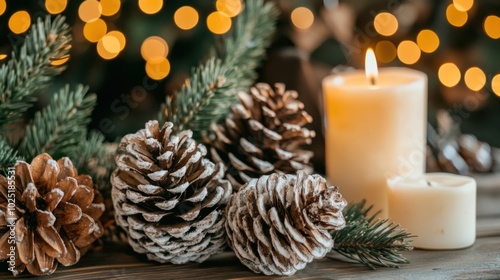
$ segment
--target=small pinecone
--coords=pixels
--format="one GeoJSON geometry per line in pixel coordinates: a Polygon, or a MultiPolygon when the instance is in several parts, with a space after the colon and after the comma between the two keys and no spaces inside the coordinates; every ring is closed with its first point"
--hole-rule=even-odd
{"type": "MultiPolygon", "coordinates": [[[[103,231],[99,219],[105,209],[102,197],[94,187],[91,177],[87,175],[79,175],[71,162],[68,158],[62,158],[56,162],[47,154],[41,154],[34,158],[31,164],[21,161],[15,165],[14,181],[0,175],[0,240],[0,260],[10,260],[10,246],[14,246],[10,242],[9,235],[11,230],[15,230],[15,265],[14,275],[22,273],[26,267],[32,275],[49,275],[55,271],[59,263],[65,266],[70,266],[78,262],[80,258],[94,241],[102,235],[103,231]],[[15,199],[15,209],[10,203],[15,199]],[[15,227],[11,227],[11,223],[15,223],[15,227]]],[[[14,174],[8,172],[9,177],[14,174]]]]}
{"type": "Polygon", "coordinates": [[[251,89],[250,93],[240,92],[239,97],[241,103],[232,108],[232,113],[226,118],[225,123],[218,125],[212,123],[210,136],[204,139],[206,144],[210,146],[210,156],[216,162],[221,162],[227,164],[226,176],[231,182],[235,190],[239,190],[240,186],[254,178],[275,172],[282,173],[294,173],[298,170],[312,171],[310,160],[314,153],[299,148],[304,144],[310,144],[316,133],[303,126],[312,122],[312,118],[304,109],[304,104],[297,100],[298,95],[297,91],[285,90],[284,84],[275,84],[275,91],[267,84],[260,83],[251,89]]]}
{"type": "Polygon", "coordinates": [[[346,224],[341,210],[347,205],[336,187],[327,185],[326,180],[318,175],[307,175],[304,171],[300,171],[295,175],[272,174],[263,176],[258,179],[253,179],[239,190],[230,200],[226,208],[226,229],[230,244],[240,261],[254,272],[269,275],[290,275],[303,268],[308,263],[315,259],[324,257],[333,247],[334,243],[329,231],[342,229],[346,224]]]}
{"type": "Polygon", "coordinates": [[[206,148],[192,139],[192,131],[183,131],[176,135],[172,135],[173,124],[168,122],[160,129],[158,121],[148,121],[146,128],[122,138],[119,148],[120,153],[116,158],[117,168],[112,175],[111,182],[113,186],[112,194],[117,224],[126,231],[129,243],[136,252],[146,254],[150,260],[179,264],[191,261],[201,262],[225,248],[225,237],[223,207],[227,202],[232,191],[230,183],[223,179],[223,164],[215,164],[205,158],[206,148]]]}

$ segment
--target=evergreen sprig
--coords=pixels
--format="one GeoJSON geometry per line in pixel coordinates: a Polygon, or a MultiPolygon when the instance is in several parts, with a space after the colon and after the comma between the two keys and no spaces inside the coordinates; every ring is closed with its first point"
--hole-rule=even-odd
{"type": "Polygon", "coordinates": [[[82,85],[79,85],[72,91],[68,85],[55,94],[48,106],[41,111],[36,113],[31,124],[27,126],[25,136],[19,147],[19,151],[21,155],[29,159],[33,158],[37,155],[44,152],[48,153],[54,158],[59,158],[67,155],[68,151],[79,144],[86,137],[87,131],[86,127],[90,121],[90,116],[96,101],[95,94],[86,95],[88,88],[82,85]]]}
{"type": "Polygon", "coordinates": [[[162,121],[167,120],[173,122],[177,130],[192,129],[194,139],[200,140],[202,133],[209,127],[211,122],[217,121],[225,117],[229,112],[231,107],[238,102],[236,93],[240,90],[246,90],[254,81],[256,77],[255,70],[265,55],[265,50],[270,44],[271,36],[274,31],[278,13],[273,4],[261,0],[246,1],[246,6],[242,12],[237,18],[232,30],[227,35],[223,36],[219,45],[215,52],[216,56],[211,58],[193,70],[190,78],[176,94],[167,98],[158,117],[162,121]]]}
{"type": "Polygon", "coordinates": [[[344,211],[344,215],[346,222],[346,227],[343,229],[334,233],[333,236],[335,243],[333,250],[347,258],[365,265],[373,269],[376,267],[398,267],[398,265],[409,263],[407,259],[403,257],[400,251],[408,251],[412,250],[410,238],[415,237],[387,219],[379,219],[375,220],[379,212],[369,216],[372,206],[365,208],[365,200],[361,202],[347,206],[344,211]]]}
{"type": "Polygon", "coordinates": [[[23,113],[30,108],[37,99],[34,93],[43,89],[47,86],[52,77],[64,70],[65,66],[55,66],[51,64],[52,61],[61,59],[67,57],[69,51],[71,38],[69,26],[64,21],[64,17],[58,16],[53,21],[49,15],[43,21],[41,17],[31,28],[20,48],[14,48],[11,54],[11,59],[0,68],[0,132],[5,132],[10,124],[15,122],[19,122],[23,113]]]}
{"type": "Polygon", "coordinates": [[[5,139],[4,139],[0,137],[0,174],[5,174],[6,169],[13,166],[17,160],[22,160],[22,158],[18,155],[17,151],[12,148],[5,139]]]}

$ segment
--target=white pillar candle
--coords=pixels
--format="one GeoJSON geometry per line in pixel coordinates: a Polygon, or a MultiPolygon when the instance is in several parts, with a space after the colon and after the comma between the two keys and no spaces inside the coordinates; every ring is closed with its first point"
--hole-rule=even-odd
{"type": "Polygon", "coordinates": [[[378,210],[382,210],[381,217],[387,217],[387,201],[386,180],[391,177],[400,176],[422,175],[425,171],[425,152],[427,109],[427,77],[424,73],[406,68],[381,68],[377,77],[377,66],[373,56],[374,67],[369,65],[368,53],[366,71],[356,71],[337,74],[328,77],[323,80],[326,120],[326,175],[331,184],[338,186],[346,199],[352,203],[365,199],[378,210]]]}
{"type": "Polygon", "coordinates": [[[394,178],[388,180],[388,191],[389,213],[392,221],[399,224],[415,236],[413,244],[416,248],[428,249],[456,249],[468,247],[474,243],[476,234],[476,181],[470,177],[444,173],[430,173],[418,178],[394,178]]]}

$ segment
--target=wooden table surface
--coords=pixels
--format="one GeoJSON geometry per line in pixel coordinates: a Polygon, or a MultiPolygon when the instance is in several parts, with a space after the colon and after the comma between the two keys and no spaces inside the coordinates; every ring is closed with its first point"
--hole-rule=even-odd
{"type": "MultiPolygon", "coordinates": [[[[410,260],[410,264],[402,265],[399,269],[389,268],[380,268],[373,270],[361,265],[343,262],[335,259],[327,258],[308,264],[306,268],[289,277],[278,277],[283,279],[427,279],[500,279],[500,177],[490,177],[478,178],[478,204],[477,239],[474,245],[466,249],[459,250],[439,251],[416,250],[402,253],[410,260]]],[[[106,244],[103,250],[96,252],[89,252],[75,265],[71,267],[60,266],[54,274],[49,276],[35,278],[39,279],[73,280],[96,279],[234,279],[242,280],[279,278],[255,274],[239,263],[235,255],[230,252],[226,252],[212,258],[201,264],[196,263],[181,265],[160,264],[148,261],[145,257],[135,254],[129,246],[115,244],[106,244]]],[[[14,277],[8,272],[6,263],[1,263],[0,268],[0,279],[13,279],[14,277]]],[[[26,271],[22,277],[30,277],[26,271]]]]}

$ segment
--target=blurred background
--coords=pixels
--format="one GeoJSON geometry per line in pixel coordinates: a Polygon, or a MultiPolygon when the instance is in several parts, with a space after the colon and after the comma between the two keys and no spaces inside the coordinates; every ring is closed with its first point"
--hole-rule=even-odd
{"type": "MultiPolygon", "coordinates": [[[[429,122],[435,125],[437,110],[446,109],[464,132],[472,134],[496,147],[500,146],[500,0],[410,0],[371,1],[357,0],[274,0],[281,13],[276,33],[266,59],[259,70],[259,81],[286,83],[287,88],[298,90],[307,111],[316,119],[312,127],[320,133],[322,128],[321,80],[339,65],[363,68],[365,50],[370,46],[374,49],[380,66],[406,66],[426,72],[429,78],[429,122]]],[[[144,122],[155,117],[166,95],[173,94],[189,75],[190,69],[204,59],[217,37],[229,31],[233,20],[245,5],[241,0],[94,0],[77,1],[57,0],[0,0],[0,64],[8,60],[11,50],[19,44],[33,21],[47,13],[64,15],[73,29],[73,41],[70,58],[52,62],[67,65],[67,69],[52,86],[53,92],[66,83],[90,85],[90,91],[98,93],[98,104],[93,116],[92,128],[103,132],[110,141],[143,127],[144,122]]],[[[323,170],[322,157],[323,139],[318,132],[316,165],[318,173],[323,170]]],[[[48,99],[41,98],[38,106],[43,107],[48,99]]]]}

